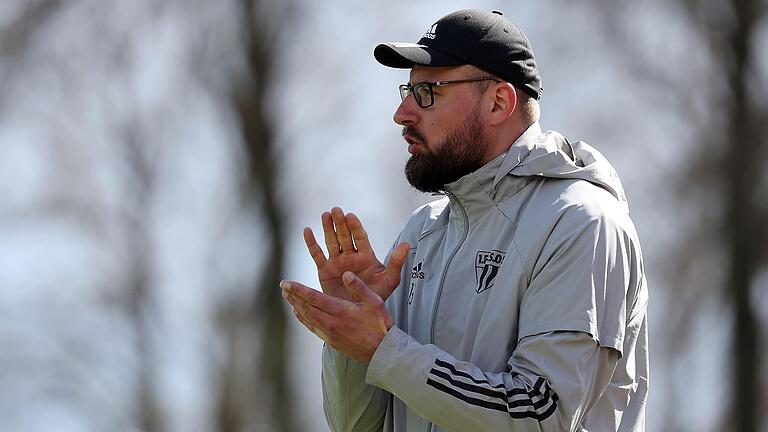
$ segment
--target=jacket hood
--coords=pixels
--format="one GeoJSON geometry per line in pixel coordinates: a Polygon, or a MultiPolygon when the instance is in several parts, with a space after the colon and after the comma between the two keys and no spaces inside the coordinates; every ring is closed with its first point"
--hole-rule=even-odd
{"type": "Polygon", "coordinates": [[[583,141],[570,142],[558,132],[554,131],[541,132],[538,124],[534,124],[514,143],[501,166],[494,181],[494,185],[508,174],[519,177],[536,176],[552,178],[573,179],[585,180],[607,190],[617,199],[626,212],[630,211],[622,184],[616,171],[607,159],[597,150],[583,141]]]}

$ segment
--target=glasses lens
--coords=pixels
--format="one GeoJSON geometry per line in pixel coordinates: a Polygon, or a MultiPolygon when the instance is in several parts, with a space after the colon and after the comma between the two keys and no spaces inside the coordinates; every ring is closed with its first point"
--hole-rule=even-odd
{"type": "Polygon", "coordinates": [[[405,99],[410,92],[410,88],[409,85],[405,84],[401,84],[399,87],[399,91],[401,98],[401,100],[405,100],[405,99]]]}
{"type": "Polygon", "coordinates": [[[416,100],[420,107],[425,108],[431,106],[433,102],[433,97],[432,88],[430,84],[424,83],[419,83],[413,86],[412,91],[414,94],[416,100]]]}

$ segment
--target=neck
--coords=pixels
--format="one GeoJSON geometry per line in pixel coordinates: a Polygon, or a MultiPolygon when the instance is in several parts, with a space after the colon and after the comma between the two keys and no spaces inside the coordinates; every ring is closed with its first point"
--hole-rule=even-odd
{"type": "Polygon", "coordinates": [[[488,150],[483,160],[483,164],[488,163],[509,150],[509,149],[523,134],[535,122],[527,125],[521,125],[517,124],[502,128],[498,128],[495,134],[491,137],[489,137],[490,143],[488,150]]]}

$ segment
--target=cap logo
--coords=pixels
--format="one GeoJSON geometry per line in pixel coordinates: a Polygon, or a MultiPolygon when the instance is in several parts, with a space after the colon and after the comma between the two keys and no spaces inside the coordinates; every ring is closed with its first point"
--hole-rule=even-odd
{"type": "Polygon", "coordinates": [[[430,28],[423,36],[423,38],[431,39],[435,39],[436,35],[437,23],[434,23],[430,28]]]}

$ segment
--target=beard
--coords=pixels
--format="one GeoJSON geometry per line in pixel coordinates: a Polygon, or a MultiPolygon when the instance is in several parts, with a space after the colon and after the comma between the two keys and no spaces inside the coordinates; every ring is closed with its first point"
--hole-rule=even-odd
{"type": "MultiPolygon", "coordinates": [[[[484,139],[483,131],[477,111],[471,114],[469,119],[450,133],[434,150],[423,154],[413,154],[406,163],[404,170],[406,178],[413,187],[422,192],[433,193],[445,190],[445,185],[451,183],[483,166],[482,160],[488,144],[484,139]]],[[[425,149],[427,143],[422,134],[414,128],[406,126],[403,130],[403,135],[410,135],[423,143],[425,149]]]]}

